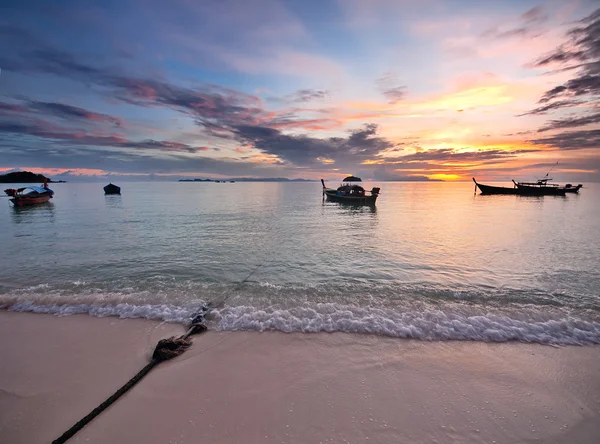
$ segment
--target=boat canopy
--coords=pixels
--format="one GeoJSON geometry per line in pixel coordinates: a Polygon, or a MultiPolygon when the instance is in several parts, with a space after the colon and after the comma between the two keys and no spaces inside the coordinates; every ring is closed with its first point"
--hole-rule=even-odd
{"type": "Polygon", "coordinates": [[[349,176],[345,178],[344,177],[343,182],[362,182],[361,178],[354,176],[349,176]]]}
{"type": "Polygon", "coordinates": [[[40,194],[51,192],[51,190],[47,188],[40,187],[34,186],[31,186],[20,189],[19,190],[20,194],[28,194],[34,192],[36,192],[40,194]]]}

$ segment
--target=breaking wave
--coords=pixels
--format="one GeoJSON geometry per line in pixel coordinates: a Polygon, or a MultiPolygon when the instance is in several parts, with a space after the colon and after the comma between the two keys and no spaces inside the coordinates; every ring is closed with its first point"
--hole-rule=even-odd
{"type": "MultiPolygon", "coordinates": [[[[391,309],[345,305],[330,303],[314,303],[288,308],[276,305],[259,308],[247,305],[229,306],[212,311],[209,318],[210,328],[221,331],[271,331],[312,333],[325,332],[339,332],[381,335],[391,337],[427,340],[466,340],[492,342],[515,341],[548,344],[575,345],[600,344],[600,322],[569,316],[551,318],[540,316],[521,317],[504,314],[451,312],[434,309],[399,311],[391,309]]],[[[74,304],[56,304],[42,305],[29,302],[18,302],[8,306],[1,307],[11,311],[47,313],[58,315],[87,314],[100,317],[111,316],[122,318],[140,318],[180,323],[186,323],[202,304],[196,303],[180,306],[168,304],[142,305],[124,303],[112,305],[74,304]]]]}

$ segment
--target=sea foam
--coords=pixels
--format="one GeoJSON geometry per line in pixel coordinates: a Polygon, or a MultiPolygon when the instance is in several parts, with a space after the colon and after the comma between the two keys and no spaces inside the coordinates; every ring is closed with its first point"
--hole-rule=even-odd
{"type": "MultiPolygon", "coordinates": [[[[431,309],[402,311],[369,307],[360,307],[328,303],[317,303],[287,308],[275,306],[260,308],[245,305],[229,306],[213,310],[209,317],[210,328],[221,331],[271,331],[312,333],[325,332],[339,332],[382,335],[382,336],[428,340],[467,340],[491,342],[516,341],[546,344],[579,345],[600,343],[600,322],[581,319],[573,316],[550,318],[528,318],[492,313],[471,315],[431,309]]],[[[141,318],[180,323],[186,323],[199,308],[200,304],[180,306],[166,304],[152,305],[119,304],[111,305],[76,304],[72,305],[43,305],[27,302],[19,302],[5,308],[11,311],[49,313],[63,316],[83,313],[99,317],[114,316],[121,318],[141,318]]]]}

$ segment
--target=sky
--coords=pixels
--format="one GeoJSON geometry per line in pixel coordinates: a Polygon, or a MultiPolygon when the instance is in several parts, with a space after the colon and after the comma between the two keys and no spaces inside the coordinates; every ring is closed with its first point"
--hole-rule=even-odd
{"type": "Polygon", "coordinates": [[[531,1],[527,0],[288,0],[135,0],[73,1],[4,0],[0,8],[0,172],[24,170],[49,174],[53,179],[101,177],[143,178],[224,177],[335,179],[351,174],[374,180],[485,180],[536,179],[550,171],[560,181],[600,181],[600,11],[598,2],[590,0],[531,1]]]}

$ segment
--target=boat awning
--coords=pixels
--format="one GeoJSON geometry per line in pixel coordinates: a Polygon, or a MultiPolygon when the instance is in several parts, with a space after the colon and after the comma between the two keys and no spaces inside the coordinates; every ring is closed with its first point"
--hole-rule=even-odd
{"type": "Polygon", "coordinates": [[[40,194],[51,192],[52,192],[50,189],[41,187],[34,186],[30,186],[19,190],[20,194],[22,194],[22,195],[31,193],[36,192],[40,194]]]}

